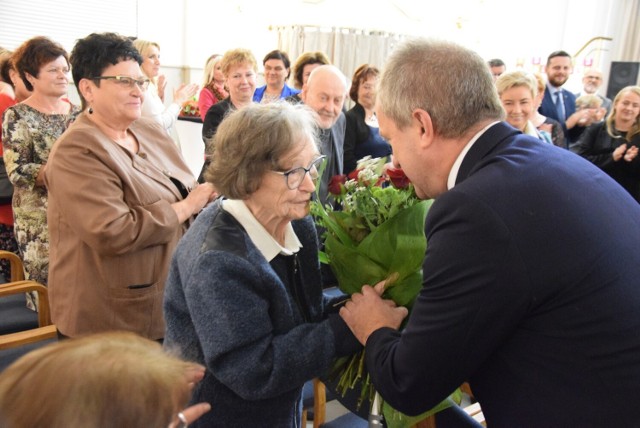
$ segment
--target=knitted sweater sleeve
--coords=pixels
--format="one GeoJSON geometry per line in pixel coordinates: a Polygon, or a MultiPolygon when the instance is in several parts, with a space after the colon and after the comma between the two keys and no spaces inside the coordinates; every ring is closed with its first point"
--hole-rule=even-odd
{"type": "Polygon", "coordinates": [[[193,270],[183,285],[186,301],[203,354],[206,366],[218,380],[244,399],[253,400],[273,397],[299,386],[308,380],[325,373],[335,355],[334,334],[330,321],[296,324],[288,321],[286,304],[281,306],[283,299],[276,274],[268,269],[268,263],[227,252],[211,250],[200,254],[193,270]]]}

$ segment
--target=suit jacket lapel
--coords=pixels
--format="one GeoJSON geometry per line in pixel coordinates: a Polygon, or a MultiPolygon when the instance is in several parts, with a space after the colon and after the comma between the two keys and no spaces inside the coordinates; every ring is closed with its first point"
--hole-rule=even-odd
{"type": "Polygon", "coordinates": [[[341,151],[338,145],[338,138],[337,133],[334,125],[330,129],[330,135],[331,143],[334,155],[334,162],[336,166],[336,170],[338,171],[338,175],[342,173],[343,167],[342,156],[340,156],[341,151]]]}
{"type": "Polygon", "coordinates": [[[465,180],[473,171],[475,166],[489,153],[499,144],[505,139],[521,132],[503,122],[499,122],[485,131],[469,150],[463,160],[456,178],[456,185],[465,180]]]}

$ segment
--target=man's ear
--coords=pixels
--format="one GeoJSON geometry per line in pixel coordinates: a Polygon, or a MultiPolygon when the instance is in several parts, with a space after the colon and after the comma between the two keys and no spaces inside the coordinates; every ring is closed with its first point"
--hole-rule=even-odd
{"type": "Polygon", "coordinates": [[[426,148],[426,146],[430,145],[434,138],[434,129],[430,114],[426,111],[421,109],[415,109],[412,114],[413,125],[416,129],[420,136],[421,144],[424,144],[426,148]]]}
{"type": "Polygon", "coordinates": [[[308,88],[307,84],[303,84],[302,89],[299,95],[301,100],[304,102],[306,102],[306,97],[308,89],[308,88]]]}

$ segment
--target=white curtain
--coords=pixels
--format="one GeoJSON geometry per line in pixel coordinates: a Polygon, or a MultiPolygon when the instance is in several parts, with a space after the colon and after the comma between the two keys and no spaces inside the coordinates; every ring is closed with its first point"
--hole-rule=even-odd
{"type": "Polygon", "coordinates": [[[636,62],[640,61],[640,0],[623,0],[616,4],[620,18],[619,23],[621,24],[617,33],[617,37],[614,37],[614,44],[615,48],[613,56],[613,61],[629,61],[636,62]]]}
{"type": "Polygon", "coordinates": [[[278,49],[286,51],[293,62],[302,52],[317,51],[323,51],[333,64],[343,71],[346,77],[350,80],[355,70],[361,65],[366,63],[382,69],[387,57],[403,36],[384,32],[372,32],[364,30],[349,28],[335,28],[308,26],[286,26],[273,28],[278,34],[278,49]]]}
{"type": "Polygon", "coordinates": [[[278,49],[288,53],[292,61],[294,61],[296,57],[294,52],[299,52],[303,44],[304,35],[301,27],[286,26],[288,27],[278,27],[278,49]]]}
{"type": "Polygon", "coordinates": [[[290,54],[292,61],[300,55],[305,52],[320,51],[325,53],[331,62],[335,64],[334,56],[335,52],[335,36],[332,28],[309,27],[301,27],[302,33],[302,44],[299,51],[295,55],[290,54]]]}

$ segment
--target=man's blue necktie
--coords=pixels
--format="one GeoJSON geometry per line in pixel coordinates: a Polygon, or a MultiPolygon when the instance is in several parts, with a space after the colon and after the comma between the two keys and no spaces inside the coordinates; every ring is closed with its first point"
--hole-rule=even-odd
{"type": "Polygon", "coordinates": [[[556,95],[556,99],[555,103],[556,109],[558,115],[559,121],[564,122],[566,118],[565,117],[565,112],[563,98],[562,94],[562,90],[558,90],[555,94],[556,95]]]}

